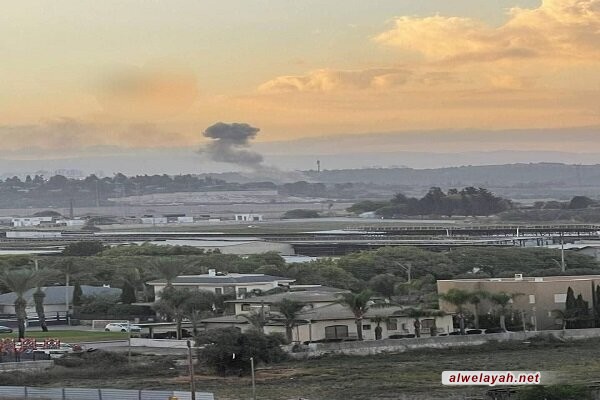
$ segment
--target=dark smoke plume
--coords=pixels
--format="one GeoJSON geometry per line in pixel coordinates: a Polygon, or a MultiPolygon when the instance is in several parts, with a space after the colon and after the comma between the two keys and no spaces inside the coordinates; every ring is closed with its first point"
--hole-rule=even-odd
{"type": "Polygon", "coordinates": [[[250,140],[255,138],[260,129],[251,126],[245,123],[232,123],[230,124],[219,122],[206,129],[203,133],[204,137],[214,139],[204,147],[201,152],[209,155],[213,161],[236,164],[256,170],[262,169],[263,156],[259,154],[245,149],[250,145],[250,140]]]}
{"type": "Polygon", "coordinates": [[[265,165],[263,155],[246,149],[250,146],[250,141],[256,137],[260,129],[245,123],[227,123],[219,122],[206,129],[202,135],[213,140],[198,151],[202,154],[206,154],[213,161],[233,164],[241,166],[251,170],[252,179],[268,179],[279,182],[286,182],[304,180],[308,180],[302,173],[282,171],[274,167],[265,165]]]}

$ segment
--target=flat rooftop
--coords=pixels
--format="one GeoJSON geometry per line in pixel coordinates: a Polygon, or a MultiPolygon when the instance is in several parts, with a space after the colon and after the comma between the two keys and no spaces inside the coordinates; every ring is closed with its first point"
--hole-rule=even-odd
{"type": "MultiPolygon", "coordinates": [[[[172,282],[174,285],[181,284],[234,284],[257,283],[280,282],[294,282],[296,279],[260,274],[250,274],[228,273],[223,275],[219,274],[213,275],[209,274],[193,275],[182,275],[175,278],[172,282]]],[[[161,279],[148,282],[149,285],[161,285],[166,284],[166,280],[161,279]]]]}
{"type": "Polygon", "coordinates": [[[521,278],[512,277],[500,278],[486,278],[464,279],[438,280],[438,282],[512,282],[510,283],[519,282],[550,282],[554,281],[558,282],[565,281],[571,281],[600,280],[600,275],[577,275],[573,276],[552,276],[532,277],[528,277],[524,276],[521,278]]]}

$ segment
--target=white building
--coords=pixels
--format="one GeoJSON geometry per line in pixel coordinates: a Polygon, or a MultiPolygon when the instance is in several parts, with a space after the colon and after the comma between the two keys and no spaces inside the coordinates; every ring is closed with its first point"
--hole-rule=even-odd
{"type": "Polygon", "coordinates": [[[142,217],[141,219],[141,223],[144,224],[149,224],[153,225],[162,224],[167,224],[169,220],[165,217],[142,217]]]}
{"type": "Polygon", "coordinates": [[[53,217],[18,217],[16,218],[12,218],[11,222],[13,227],[27,227],[38,226],[44,223],[53,223],[53,217]]]}
{"type": "MultiPolygon", "coordinates": [[[[228,301],[228,304],[234,305],[235,314],[201,320],[206,329],[234,327],[244,331],[252,327],[245,315],[253,313],[263,312],[269,317],[269,321],[264,328],[265,333],[280,333],[285,334],[285,327],[276,305],[284,299],[295,301],[303,304],[304,308],[297,316],[296,325],[292,332],[292,341],[297,342],[313,342],[333,340],[356,340],[358,336],[355,318],[350,309],[338,303],[340,294],[345,290],[317,286],[312,288],[308,287],[304,291],[288,292],[265,296],[261,296],[228,301]]],[[[380,339],[407,337],[415,336],[415,319],[408,316],[408,310],[403,307],[373,307],[369,309],[361,322],[364,340],[375,340],[378,325],[381,331],[380,339]]],[[[419,318],[421,336],[431,336],[432,329],[436,335],[445,335],[453,331],[453,317],[449,314],[443,316],[419,318]]]]}
{"type": "Polygon", "coordinates": [[[264,215],[260,214],[248,213],[250,214],[235,214],[235,221],[246,222],[258,222],[263,221],[263,216],[264,215]]]}
{"type": "Polygon", "coordinates": [[[86,220],[80,219],[60,219],[62,220],[57,220],[56,223],[58,225],[63,225],[69,227],[81,226],[85,225],[86,220]]]}
{"type": "MultiPolygon", "coordinates": [[[[211,269],[208,274],[196,275],[184,275],[176,277],[171,283],[173,287],[195,290],[205,290],[220,294],[235,294],[236,298],[244,298],[246,294],[255,290],[266,291],[282,286],[288,286],[296,280],[293,279],[260,274],[217,273],[215,269],[211,269]]],[[[146,283],[154,287],[156,299],[160,299],[160,294],[167,284],[166,280],[155,280],[146,283]]]]}

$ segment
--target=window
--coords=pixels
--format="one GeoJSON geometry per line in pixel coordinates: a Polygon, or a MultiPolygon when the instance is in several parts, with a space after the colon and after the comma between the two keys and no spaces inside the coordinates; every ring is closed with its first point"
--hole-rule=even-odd
{"type": "Polygon", "coordinates": [[[250,304],[249,304],[245,303],[247,304],[242,304],[241,306],[241,310],[244,311],[250,311],[250,306],[251,308],[250,304]]]}
{"type": "Polygon", "coordinates": [[[567,297],[566,293],[560,293],[554,295],[554,302],[557,303],[566,303],[566,297],[567,297]]]}
{"type": "Polygon", "coordinates": [[[247,292],[247,288],[241,288],[243,287],[239,288],[238,289],[238,294],[241,295],[245,295],[247,292]]]}
{"type": "Polygon", "coordinates": [[[536,295],[529,295],[529,303],[531,304],[535,304],[536,301],[535,296],[536,295]]]}
{"type": "Polygon", "coordinates": [[[402,323],[401,326],[402,331],[408,331],[407,328],[406,323],[402,323]]]}
{"type": "Polygon", "coordinates": [[[348,336],[348,326],[344,325],[336,325],[332,326],[329,326],[325,327],[325,335],[326,339],[330,339],[347,338],[348,336]]]}
{"type": "Polygon", "coordinates": [[[219,295],[221,295],[223,292],[222,288],[215,288],[215,293],[219,295]]]}
{"type": "Polygon", "coordinates": [[[389,319],[388,319],[386,323],[386,327],[388,331],[394,331],[398,329],[397,324],[397,319],[393,318],[389,319]]]}
{"type": "Polygon", "coordinates": [[[421,321],[421,327],[423,330],[427,329],[431,329],[435,324],[435,323],[434,319],[424,319],[422,320],[421,321]]]}
{"type": "Polygon", "coordinates": [[[369,324],[365,324],[362,326],[363,330],[371,330],[371,325],[369,324]]]}

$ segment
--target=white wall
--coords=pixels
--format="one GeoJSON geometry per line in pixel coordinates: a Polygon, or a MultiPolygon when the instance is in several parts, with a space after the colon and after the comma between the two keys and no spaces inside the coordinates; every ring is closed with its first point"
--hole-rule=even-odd
{"type": "MultiPolygon", "coordinates": [[[[293,331],[293,340],[303,342],[324,340],[326,338],[325,333],[325,328],[329,326],[338,325],[346,325],[348,328],[348,334],[350,338],[357,338],[357,331],[354,319],[340,320],[316,321],[311,324],[298,325],[293,331]]],[[[414,334],[413,318],[403,317],[395,317],[397,320],[397,330],[388,330],[386,322],[381,322],[382,332],[382,338],[387,339],[390,335],[399,334],[414,334]],[[406,330],[402,330],[402,324],[405,324],[406,330]]],[[[438,330],[438,334],[443,333],[448,333],[448,326],[452,332],[452,318],[449,314],[445,316],[436,318],[436,323],[438,330]]],[[[367,330],[363,329],[363,336],[364,340],[375,340],[375,328],[377,324],[367,318],[362,321],[363,325],[371,325],[371,329],[367,330]]],[[[285,328],[277,326],[268,326],[264,328],[266,333],[276,332],[285,333],[285,328]]],[[[422,329],[421,335],[425,337],[429,336],[428,330],[422,329]]]]}

